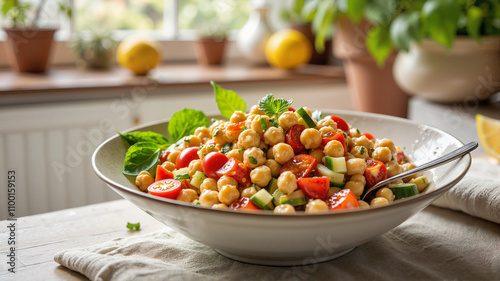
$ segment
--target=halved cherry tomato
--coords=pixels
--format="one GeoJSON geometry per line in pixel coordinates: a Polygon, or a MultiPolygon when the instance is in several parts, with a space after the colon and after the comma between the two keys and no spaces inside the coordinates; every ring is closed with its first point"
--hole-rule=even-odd
{"type": "Polygon", "coordinates": [[[403,162],[405,163],[409,162],[409,160],[407,156],[406,156],[402,150],[397,150],[396,153],[397,162],[400,164],[403,162]]]}
{"type": "Polygon", "coordinates": [[[288,111],[295,112],[296,111],[293,107],[289,107],[288,110],[288,111]]]}
{"type": "Polygon", "coordinates": [[[226,130],[228,130],[234,133],[238,134],[242,132],[244,127],[245,127],[245,122],[238,122],[236,123],[232,123],[227,126],[226,130]]]}
{"type": "Polygon", "coordinates": [[[155,181],[158,181],[166,179],[174,179],[174,174],[163,167],[164,166],[158,165],[156,170],[156,174],[155,181]]]}
{"type": "Polygon", "coordinates": [[[296,177],[298,179],[305,177],[307,177],[316,166],[318,161],[312,156],[305,154],[300,154],[295,156],[281,167],[280,173],[288,171],[292,172],[296,177]]]}
{"type": "Polygon", "coordinates": [[[246,197],[242,197],[232,202],[229,206],[229,208],[234,209],[244,210],[249,211],[260,210],[262,210],[249,199],[251,198],[246,197]]]}
{"type": "Polygon", "coordinates": [[[234,158],[230,158],[221,168],[216,171],[216,173],[220,178],[224,175],[230,177],[231,177],[237,180],[240,185],[246,186],[251,183],[249,173],[249,169],[245,164],[234,158]]]}
{"type": "Polygon", "coordinates": [[[371,187],[378,183],[379,182],[386,179],[387,177],[387,171],[386,167],[383,162],[376,160],[368,160],[366,163],[366,168],[364,173],[366,180],[368,186],[371,187]]]}
{"type": "Polygon", "coordinates": [[[211,152],[205,156],[202,161],[202,167],[206,175],[211,178],[218,180],[220,177],[216,174],[217,170],[218,170],[225,165],[228,160],[227,156],[222,153],[218,152],[211,152]]]}
{"type": "Polygon", "coordinates": [[[329,177],[316,177],[312,178],[302,178],[297,181],[297,183],[304,192],[311,198],[316,199],[320,199],[324,200],[327,196],[329,191],[329,177]]]}
{"type": "Polygon", "coordinates": [[[337,123],[337,128],[342,130],[343,131],[348,135],[350,134],[349,126],[345,120],[337,116],[327,116],[337,123]]]}
{"type": "Polygon", "coordinates": [[[305,130],[305,126],[298,124],[292,126],[285,136],[285,142],[293,148],[295,154],[297,154],[301,152],[301,151],[305,149],[304,145],[301,143],[300,138],[301,133],[305,130]]]}
{"type": "Polygon", "coordinates": [[[181,189],[181,182],[177,180],[171,179],[164,179],[166,180],[162,180],[155,182],[148,187],[148,192],[152,195],[153,195],[165,198],[176,199],[181,189]]]}
{"type": "Polygon", "coordinates": [[[372,134],[368,133],[363,133],[362,135],[367,137],[369,140],[375,140],[374,136],[372,134]]]}
{"type": "Polygon", "coordinates": [[[192,160],[199,159],[199,157],[198,153],[199,147],[195,146],[193,147],[189,147],[183,150],[182,151],[179,155],[176,160],[176,169],[179,169],[187,167],[192,160]]]}
{"type": "Polygon", "coordinates": [[[167,161],[167,159],[171,152],[167,150],[162,150],[160,156],[160,163],[162,163],[166,161],[167,161]]]}
{"type": "Polygon", "coordinates": [[[344,189],[340,191],[331,195],[331,196],[326,199],[326,202],[330,210],[348,209],[351,208],[359,207],[359,204],[357,199],[353,192],[349,189],[344,189]]]}
{"type": "Polygon", "coordinates": [[[322,145],[325,146],[326,146],[327,143],[333,140],[337,140],[338,141],[343,145],[344,151],[344,156],[348,156],[347,155],[346,141],[343,133],[330,132],[329,134],[328,132],[322,140],[322,145]]]}

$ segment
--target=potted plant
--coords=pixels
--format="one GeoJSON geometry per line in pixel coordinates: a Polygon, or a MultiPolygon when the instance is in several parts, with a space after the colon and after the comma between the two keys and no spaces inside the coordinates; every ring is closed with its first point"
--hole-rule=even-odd
{"type": "Polygon", "coordinates": [[[222,63],[225,47],[227,42],[226,37],[226,30],[221,24],[216,22],[212,23],[206,22],[206,24],[200,26],[198,30],[197,29],[198,34],[196,44],[196,50],[197,58],[199,63],[206,66],[213,65],[219,65],[222,63]]]}
{"type": "MultiPolygon", "coordinates": [[[[3,28],[7,35],[6,49],[8,58],[12,66],[12,68],[20,72],[45,72],[47,68],[53,40],[53,36],[56,30],[55,28],[42,28],[37,25],[44,5],[47,0],[41,0],[38,6],[34,7],[31,3],[17,0],[4,0],[2,3],[2,13],[4,18],[10,21],[10,27],[3,28]]],[[[71,15],[71,10],[68,5],[60,2],[59,7],[60,12],[66,14],[69,18],[71,15]]]]}
{"type": "Polygon", "coordinates": [[[79,31],[73,38],[71,42],[71,49],[78,59],[77,64],[86,66],[87,68],[100,69],[108,69],[114,64],[115,52],[117,46],[117,42],[113,38],[112,30],[104,29],[92,28],[94,29],[79,31]]]}
{"type": "Polygon", "coordinates": [[[431,0],[407,3],[406,9],[395,18],[391,26],[391,40],[397,48],[405,51],[398,54],[394,68],[394,75],[397,83],[406,91],[411,94],[420,96],[430,100],[441,102],[475,102],[487,98],[494,93],[500,91],[500,2],[495,0],[459,1],[448,0],[444,1],[431,0]]]}

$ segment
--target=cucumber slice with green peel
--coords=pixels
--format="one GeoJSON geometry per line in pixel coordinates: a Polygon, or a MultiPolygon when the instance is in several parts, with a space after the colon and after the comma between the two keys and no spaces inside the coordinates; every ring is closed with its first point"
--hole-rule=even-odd
{"type": "Polygon", "coordinates": [[[192,177],[191,181],[190,182],[191,185],[194,186],[199,189],[202,183],[207,177],[204,173],[200,171],[196,171],[196,172],[192,177]]]}
{"type": "Polygon", "coordinates": [[[344,187],[344,175],[345,174],[341,173],[334,172],[325,166],[319,163],[316,167],[317,170],[320,175],[329,177],[330,179],[330,186],[342,188],[344,187]]]}
{"type": "Polygon", "coordinates": [[[303,109],[302,107],[295,111],[299,118],[302,118],[307,126],[307,127],[311,128],[315,128],[316,127],[316,123],[314,121],[304,108],[303,109]]]}
{"type": "Polygon", "coordinates": [[[267,187],[267,189],[270,194],[274,194],[274,192],[278,189],[277,180],[276,178],[271,178],[271,179],[267,187]]]}
{"type": "Polygon", "coordinates": [[[293,206],[296,206],[303,205],[307,204],[307,200],[303,191],[301,190],[297,190],[288,195],[282,195],[280,198],[280,205],[283,204],[289,204],[293,206]]]}
{"type": "Polygon", "coordinates": [[[283,197],[284,193],[278,189],[277,188],[273,194],[272,193],[273,198],[273,202],[275,206],[281,205],[280,204],[280,199],[282,195],[283,197]]]}
{"type": "Polygon", "coordinates": [[[338,173],[346,173],[347,171],[345,158],[343,157],[335,157],[325,156],[325,166],[331,170],[338,173]]]}
{"type": "Polygon", "coordinates": [[[274,198],[273,197],[266,189],[261,189],[250,198],[251,201],[261,208],[265,210],[270,210],[274,209],[274,206],[272,202],[274,198]]]}
{"type": "Polygon", "coordinates": [[[409,197],[420,194],[418,192],[418,190],[416,184],[412,183],[400,183],[396,184],[390,184],[387,186],[393,193],[395,197],[395,200],[409,197]]]}

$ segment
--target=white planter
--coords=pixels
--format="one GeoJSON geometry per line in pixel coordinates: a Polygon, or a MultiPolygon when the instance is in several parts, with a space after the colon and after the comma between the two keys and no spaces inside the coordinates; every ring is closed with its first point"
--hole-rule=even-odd
{"type": "Polygon", "coordinates": [[[265,55],[265,50],[266,44],[270,37],[273,33],[267,21],[267,8],[263,5],[256,8],[251,14],[248,20],[239,32],[236,43],[238,47],[246,59],[253,64],[266,64],[267,62],[265,55]]]}
{"type": "Polygon", "coordinates": [[[460,37],[455,40],[452,50],[448,50],[431,40],[424,40],[419,44],[413,44],[408,53],[400,52],[397,57],[394,65],[393,74],[398,85],[409,94],[440,102],[467,102],[472,100],[476,101],[486,99],[492,94],[500,90],[500,37],[483,37],[480,42],[470,38],[460,37]]]}

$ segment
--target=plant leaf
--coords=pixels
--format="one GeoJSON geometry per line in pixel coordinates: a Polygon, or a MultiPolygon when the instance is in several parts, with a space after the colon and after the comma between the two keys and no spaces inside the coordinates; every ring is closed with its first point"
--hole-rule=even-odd
{"type": "Polygon", "coordinates": [[[417,42],[421,40],[422,35],[421,28],[420,16],[419,12],[415,11],[414,12],[404,13],[397,16],[393,21],[390,28],[390,36],[396,47],[401,50],[408,51],[410,46],[413,42],[417,42]]]}
{"type": "Polygon", "coordinates": [[[335,18],[336,12],[336,7],[334,6],[332,1],[321,1],[315,13],[315,16],[312,22],[312,27],[313,31],[316,35],[315,42],[315,48],[317,52],[322,53],[324,52],[326,39],[332,37],[333,26],[333,22],[335,18]]]}
{"type": "Polygon", "coordinates": [[[367,0],[348,0],[347,3],[347,14],[351,20],[355,23],[359,23],[363,17],[364,10],[367,0]]]}
{"type": "Polygon", "coordinates": [[[196,110],[192,109],[183,109],[183,110],[176,112],[169,121],[168,130],[170,137],[171,142],[174,143],[181,139],[182,137],[187,136],[193,134],[195,130],[199,127],[208,127],[208,120],[205,114],[201,111],[196,110]]]}
{"type": "Polygon", "coordinates": [[[386,59],[393,50],[393,46],[390,38],[389,31],[387,26],[376,26],[371,28],[367,35],[367,39],[366,44],[367,44],[367,48],[370,53],[374,58],[379,66],[380,67],[384,65],[386,59]]]}
{"type": "Polygon", "coordinates": [[[240,110],[238,111],[246,112],[246,104],[244,100],[240,97],[232,90],[227,90],[216,84],[215,82],[211,81],[211,85],[213,86],[216,102],[220,112],[221,112],[221,115],[229,119],[234,112],[240,110]]]}
{"type": "Polygon", "coordinates": [[[129,147],[127,151],[125,158],[123,174],[132,176],[136,176],[142,171],[146,171],[150,170],[153,166],[157,164],[160,154],[161,146],[157,144],[148,142],[139,142],[129,147]]]}
{"type": "Polygon", "coordinates": [[[272,117],[273,116],[279,117],[283,112],[287,111],[293,102],[293,99],[287,100],[281,98],[279,99],[274,99],[274,95],[273,94],[269,94],[262,98],[259,102],[259,109],[265,112],[268,116],[272,117]]]}
{"type": "Polygon", "coordinates": [[[423,21],[426,32],[437,42],[448,48],[451,47],[457,31],[459,18],[460,18],[460,2],[453,0],[427,0],[422,8],[423,21]]]}
{"type": "Polygon", "coordinates": [[[169,140],[164,136],[160,134],[153,132],[147,131],[149,132],[139,132],[123,133],[123,134],[118,132],[118,133],[129,145],[133,145],[138,142],[150,142],[162,145],[165,144],[169,144],[169,140]]]}
{"type": "Polygon", "coordinates": [[[481,8],[475,6],[471,6],[467,11],[467,26],[466,24],[467,32],[474,38],[479,39],[480,35],[480,29],[482,21],[482,12],[481,8]]]}
{"type": "Polygon", "coordinates": [[[364,11],[364,15],[369,22],[379,25],[385,24],[389,24],[393,18],[393,15],[395,15],[397,6],[395,0],[372,0],[366,2],[364,11]]]}

